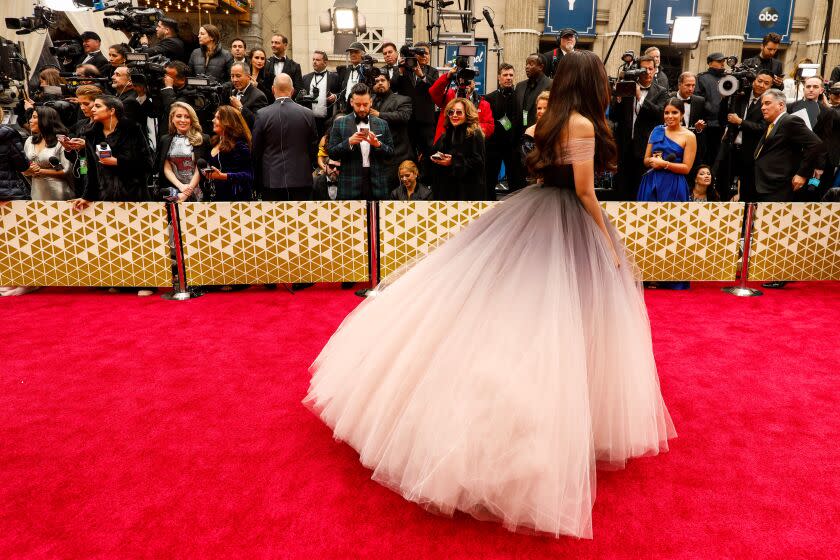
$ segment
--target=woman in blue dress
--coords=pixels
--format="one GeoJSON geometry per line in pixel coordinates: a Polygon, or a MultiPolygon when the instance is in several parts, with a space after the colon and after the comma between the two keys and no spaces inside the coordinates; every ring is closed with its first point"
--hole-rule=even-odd
{"type": "MultiPolygon", "coordinates": [[[[656,202],[688,202],[691,193],[686,178],[693,166],[696,153],[696,139],[694,133],[683,126],[684,102],[673,96],[664,107],[664,125],[657,126],[652,132],[647,145],[644,163],[650,169],[643,175],[639,189],[638,200],[656,202]]],[[[644,284],[648,287],[653,287],[669,289],[689,289],[689,282],[658,282],[644,284]]]]}
{"type": "Polygon", "coordinates": [[[669,100],[664,109],[664,125],[657,126],[651,133],[645,154],[644,165],[650,169],[643,175],[638,194],[638,201],[669,202],[688,202],[690,192],[686,178],[693,166],[696,153],[696,139],[694,133],[683,126],[684,105],[682,101],[674,97],[669,100]]]}

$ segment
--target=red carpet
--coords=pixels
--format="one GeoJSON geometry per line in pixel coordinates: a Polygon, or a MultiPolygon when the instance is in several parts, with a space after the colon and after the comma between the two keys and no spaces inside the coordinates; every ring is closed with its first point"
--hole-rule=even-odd
{"type": "Polygon", "coordinates": [[[46,290],[23,297],[1,299],[0,474],[0,558],[570,558],[837,558],[840,486],[837,451],[840,428],[839,344],[840,283],[797,283],[759,298],[741,299],[721,293],[717,284],[697,285],[688,292],[647,291],[663,392],[679,433],[667,455],[633,461],[625,471],[599,473],[592,542],[521,535],[467,517],[437,518],[369,480],[351,448],[334,442],[326,428],[299,403],[308,385],[307,366],[358,298],[331,286],[292,294],[253,288],[243,293],[212,294],[185,304],[89,290],[46,290]]]}

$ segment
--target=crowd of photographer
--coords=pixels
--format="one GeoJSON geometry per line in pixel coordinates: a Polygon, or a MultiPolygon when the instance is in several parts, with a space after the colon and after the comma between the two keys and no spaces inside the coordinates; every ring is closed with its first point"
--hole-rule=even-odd
{"type": "MultiPolygon", "coordinates": [[[[116,201],[173,200],[184,201],[319,200],[495,200],[502,164],[509,192],[531,183],[522,161],[534,144],[535,126],[547,106],[550,89],[557,60],[574,50],[576,35],[571,28],[558,33],[558,48],[524,60],[525,80],[514,84],[515,67],[504,62],[498,67],[498,88],[485,96],[478,95],[467,48],[445,73],[429,65],[429,44],[382,45],[383,65],[376,66],[360,42],[349,45],[346,64],[328,72],[326,52],[314,51],[309,73],[287,55],[288,41],[281,33],[272,37],[270,51],[248,47],[239,37],[224,48],[218,28],[207,23],[198,30],[198,46],[190,50],[179,37],[175,20],[157,19],[152,40],[136,33],[128,44],[111,45],[103,55],[99,35],[85,31],[77,47],[62,43],[53,49],[63,66],[39,69],[40,90],[18,108],[18,128],[27,139],[18,147],[7,126],[0,137],[5,156],[0,173],[0,199],[72,200],[79,209],[96,200],[116,201]]],[[[769,33],[758,57],[740,63],[720,53],[709,54],[707,72],[680,74],[673,92],[654,47],[638,58],[628,52],[608,113],[621,154],[612,194],[616,199],[662,201],[717,200],[815,200],[838,193],[840,148],[840,84],[830,86],[827,97],[820,76],[797,80],[804,98],[786,105],[781,64],[773,57],[781,38],[769,33]]]]}

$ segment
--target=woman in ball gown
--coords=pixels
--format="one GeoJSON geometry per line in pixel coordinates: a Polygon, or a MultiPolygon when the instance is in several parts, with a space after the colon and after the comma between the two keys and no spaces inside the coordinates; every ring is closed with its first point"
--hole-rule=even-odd
{"type": "Polygon", "coordinates": [[[507,198],[417,263],[349,315],[313,364],[311,385],[304,401],[333,431],[334,437],[355,447],[373,479],[434,512],[451,515],[457,510],[500,522],[509,529],[591,538],[597,466],[622,467],[629,458],[663,453],[675,431],[662,398],[651,345],[650,328],[640,287],[617,232],[600,208],[594,192],[594,170],[612,168],[617,150],[604,116],[610,95],[604,66],[594,53],[583,51],[565,55],[558,64],[548,110],[536,128],[536,147],[528,159],[530,171],[542,181],[507,198]]]}

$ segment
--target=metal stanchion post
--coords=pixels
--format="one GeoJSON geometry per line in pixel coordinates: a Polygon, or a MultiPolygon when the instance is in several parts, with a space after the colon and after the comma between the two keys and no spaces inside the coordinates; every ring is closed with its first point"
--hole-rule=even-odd
{"type": "Polygon", "coordinates": [[[376,288],[379,282],[379,232],[378,201],[367,201],[367,207],[368,229],[369,245],[368,249],[369,253],[369,274],[370,288],[359,290],[355,294],[361,297],[368,297],[376,294],[376,288]]]}
{"type": "Polygon", "coordinates": [[[178,204],[175,202],[167,202],[167,208],[171,226],[173,247],[175,255],[176,274],[177,278],[173,278],[173,291],[162,294],[163,299],[178,301],[184,301],[198,297],[202,294],[190,289],[187,284],[186,277],[183,254],[183,250],[179,219],[178,204]]]}
{"type": "Polygon", "coordinates": [[[760,296],[764,293],[757,289],[747,287],[748,274],[752,232],[754,215],[756,207],[756,203],[747,203],[744,230],[744,238],[742,262],[740,277],[740,285],[721,288],[724,292],[741,297],[760,296]]]}

